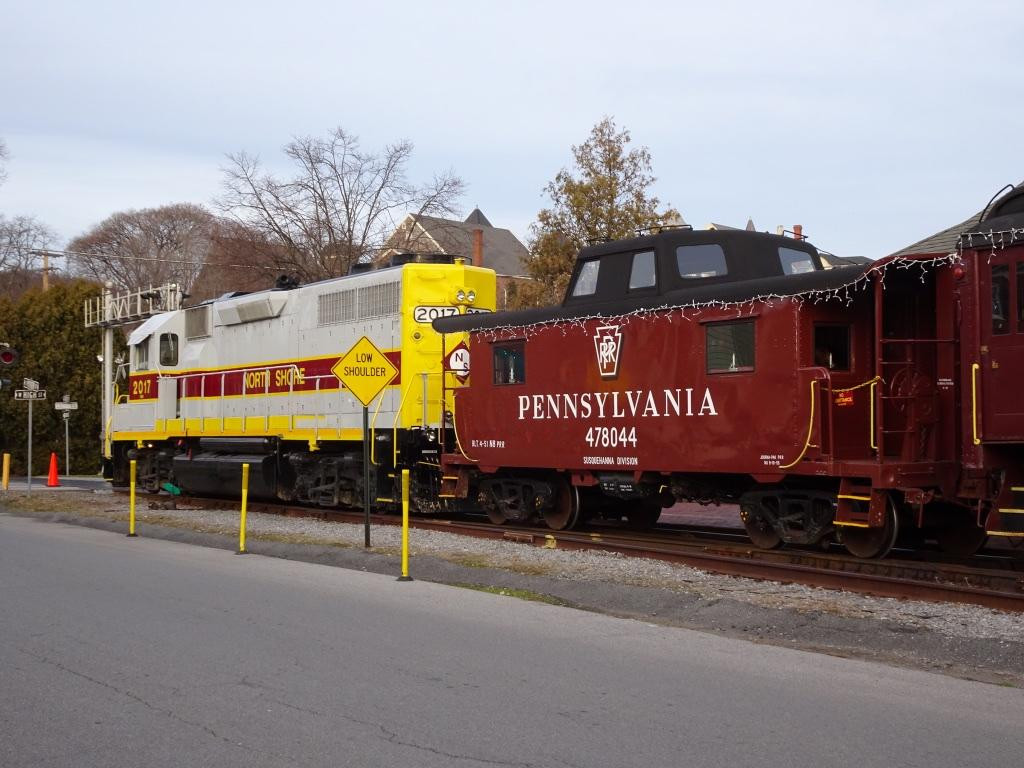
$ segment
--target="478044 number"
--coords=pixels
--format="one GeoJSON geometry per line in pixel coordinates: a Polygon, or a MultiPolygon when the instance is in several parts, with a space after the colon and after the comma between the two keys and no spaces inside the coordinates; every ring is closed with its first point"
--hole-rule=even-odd
{"type": "Polygon", "coordinates": [[[585,439],[588,446],[605,448],[610,447],[637,447],[636,428],[617,427],[590,427],[587,432],[585,439]]]}

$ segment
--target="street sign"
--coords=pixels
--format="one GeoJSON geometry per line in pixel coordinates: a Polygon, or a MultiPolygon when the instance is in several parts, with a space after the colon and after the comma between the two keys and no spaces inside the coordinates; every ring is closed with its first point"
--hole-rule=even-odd
{"type": "Polygon", "coordinates": [[[35,380],[26,377],[23,381],[23,387],[28,390],[39,390],[39,382],[35,380]]]}
{"type": "Polygon", "coordinates": [[[78,403],[74,401],[69,402],[55,402],[54,407],[57,410],[67,411],[74,410],[78,410],[78,403]]]}
{"type": "Polygon", "coordinates": [[[399,371],[394,365],[365,335],[332,367],[332,371],[366,408],[395,377],[399,371]]]}
{"type": "Polygon", "coordinates": [[[46,399],[46,390],[30,389],[25,389],[21,390],[14,390],[15,400],[27,401],[44,400],[46,399]]]}

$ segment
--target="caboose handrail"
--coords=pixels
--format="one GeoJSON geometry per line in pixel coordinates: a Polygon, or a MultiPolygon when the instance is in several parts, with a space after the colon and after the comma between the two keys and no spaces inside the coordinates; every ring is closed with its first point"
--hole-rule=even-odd
{"type": "Polygon", "coordinates": [[[780,469],[788,469],[797,465],[804,457],[808,449],[811,445],[815,424],[816,404],[816,387],[821,382],[817,377],[810,379],[810,401],[809,418],[807,434],[803,447],[798,456],[792,462],[779,466],[780,469]]]}
{"type": "Polygon", "coordinates": [[[977,394],[977,374],[981,367],[979,363],[973,363],[971,367],[971,387],[972,409],[972,440],[974,445],[978,445],[982,442],[979,437],[978,423],[977,394]]]}

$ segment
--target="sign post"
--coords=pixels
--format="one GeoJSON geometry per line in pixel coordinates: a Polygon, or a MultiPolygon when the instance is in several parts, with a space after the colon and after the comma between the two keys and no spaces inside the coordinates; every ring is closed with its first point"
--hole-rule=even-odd
{"type": "Polygon", "coordinates": [[[70,476],[71,472],[70,468],[69,435],[69,429],[70,411],[78,409],[78,402],[70,400],[70,395],[64,394],[61,402],[55,402],[54,406],[56,410],[63,411],[62,415],[65,429],[65,451],[66,455],[65,470],[66,474],[70,476]]]}
{"type": "Polygon", "coordinates": [[[395,377],[399,371],[383,352],[376,347],[369,338],[363,336],[353,346],[332,368],[332,372],[352,393],[363,406],[362,423],[363,427],[364,535],[364,547],[370,548],[370,443],[368,406],[395,377]]]}
{"type": "Polygon", "coordinates": [[[15,390],[15,400],[28,401],[27,461],[27,492],[31,494],[32,484],[32,446],[33,404],[34,400],[46,400],[46,390],[39,389],[39,382],[26,377],[23,381],[24,389],[15,390]]]}

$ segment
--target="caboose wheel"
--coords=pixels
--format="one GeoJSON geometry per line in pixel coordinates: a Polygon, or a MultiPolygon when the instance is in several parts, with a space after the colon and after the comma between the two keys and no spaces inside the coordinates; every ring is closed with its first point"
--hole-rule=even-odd
{"type": "Polygon", "coordinates": [[[863,528],[847,526],[840,526],[837,532],[837,538],[850,554],[863,559],[884,557],[892,549],[898,534],[898,521],[896,508],[890,497],[886,504],[886,509],[883,526],[875,528],[863,528]]]}
{"type": "Polygon", "coordinates": [[[578,489],[564,480],[557,480],[556,485],[556,496],[553,508],[544,512],[544,520],[548,527],[554,530],[570,530],[576,526],[580,518],[580,499],[578,489]]]}
{"type": "Polygon", "coordinates": [[[943,552],[956,556],[968,557],[974,555],[984,545],[988,538],[984,528],[977,525],[965,516],[950,524],[942,526],[936,533],[936,542],[943,552]]]}
{"type": "Polygon", "coordinates": [[[625,514],[627,521],[628,527],[635,530],[643,530],[652,528],[657,522],[660,517],[662,511],[662,507],[658,502],[654,502],[647,500],[639,500],[630,505],[625,514]]]}
{"type": "Polygon", "coordinates": [[[754,545],[762,549],[775,549],[781,545],[782,540],[772,524],[771,518],[759,503],[741,505],[741,518],[749,538],[754,545]]]}

